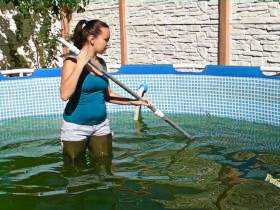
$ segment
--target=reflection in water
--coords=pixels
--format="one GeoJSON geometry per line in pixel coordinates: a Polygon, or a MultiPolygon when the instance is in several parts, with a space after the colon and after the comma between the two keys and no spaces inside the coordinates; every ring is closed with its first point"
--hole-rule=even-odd
{"type": "Polygon", "coordinates": [[[91,158],[91,165],[95,174],[102,175],[112,175],[111,166],[112,168],[112,157],[103,157],[101,158],[91,158]]]}
{"type": "Polygon", "coordinates": [[[111,170],[112,166],[112,157],[101,157],[97,158],[95,157],[91,157],[91,155],[86,156],[84,155],[78,158],[73,161],[68,158],[64,155],[64,162],[63,166],[62,171],[63,176],[67,178],[68,182],[65,190],[69,193],[80,193],[84,191],[93,190],[104,188],[105,189],[112,186],[110,183],[106,183],[105,179],[113,175],[111,170]]]}
{"type": "Polygon", "coordinates": [[[143,119],[143,118],[141,115],[137,121],[134,121],[135,131],[137,136],[141,136],[145,135],[145,133],[149,130],[148,126],[143,119]]]}

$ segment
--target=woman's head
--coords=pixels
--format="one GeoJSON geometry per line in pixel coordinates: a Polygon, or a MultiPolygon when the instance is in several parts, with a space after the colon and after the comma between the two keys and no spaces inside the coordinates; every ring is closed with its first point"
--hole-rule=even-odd
{"type": "Polygon", "coordinates": [[[108,42],[110,38],[110,34],[109,27],[106,23],[96,19],[94,20],[89,20],[91,21],[84,20],[80,20],[77,24],[74,30],[74,35],[73,33],[72,42],[73,40],[75,46],[80,49],[88,42],[92,44],[95,48],[97,53],[101,53],[105,51],[107,46],[107,42],[108,42]]]}

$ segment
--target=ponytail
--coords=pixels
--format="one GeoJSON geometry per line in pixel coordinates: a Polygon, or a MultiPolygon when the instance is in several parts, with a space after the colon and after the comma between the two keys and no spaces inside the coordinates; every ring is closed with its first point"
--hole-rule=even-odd
{"type": "Polygon", "coordinates": [[[80,20],[77,24],[74,30],[74,34],[73,35],[72,40],[75,46],[79,49],[81,49],[84,44],[86,40],[87,36],[84,30],[85,26],[87,22],[86,20],[80,20]]]}

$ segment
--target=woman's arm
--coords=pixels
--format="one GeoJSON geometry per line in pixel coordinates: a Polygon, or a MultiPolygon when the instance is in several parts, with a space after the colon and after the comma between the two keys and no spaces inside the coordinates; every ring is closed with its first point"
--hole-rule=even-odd
{"type": "Polygon", "coordinates": [[[75,91],[80,75],[84,67],[84,65],[78,62],[76,63],[73,61],[69,59],[65,61],[63,65],[61,78],[60,89],[60,95],[62,100],[67,101],[75,91]]]}
{"type": "Polygon", "coordinates": [[[87,47],[83,47],[80,52],[79,55],[75,58],[66,60],[63,65],[61,78],[60,93],[62,100],[67,101],[75,91],[79,78],[84,67],[86,66],[88,70],[98,75],[102,75],[102,73],[95,69],[87,65],[88,61],[90,60],[92,56],[88,51],[87,47]]]}
{"type": "Polygon", "coordinates": [[[143,100],[145,101],[133,99],[120,96],[120,95],[112,91],[110,87],[108,89],[107,87],[106,100],[107,101],[111,103],[122,105],[132,105],[137,106],[141,105],[148,106],[152,106],[152,103],[148,100],[143,100]]]}

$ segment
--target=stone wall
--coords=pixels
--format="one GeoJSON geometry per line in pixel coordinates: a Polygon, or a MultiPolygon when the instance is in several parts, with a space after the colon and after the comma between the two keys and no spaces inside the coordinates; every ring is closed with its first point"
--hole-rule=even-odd
{"type": "Polygon", "coordinates": [[[233,65],[242,65],[273,66],[280,66],[280,5],[279,1],[270,1],[262,2],[255,0],[239,1],[241,0],[232,0],[232,20],[231,27],[232,25],[231,34],[231,59],[233,65]]]}
{"type": "MultiPolygon", "coordinates": [[[[200,64],[217,64],[218,58],[218,0],[134,0],[126,0],[126,14],[128,53],[128,63],[172,63],[179,64],[183,63],[200,64]]],[[[232,18],[230,23],[231,37],[231,65],[243,65],[276,66],[280,66],[280,6],[279,1],[241,0],[231,0],[232,4],[232,18]]],[[[112,47],[108,52],[107,58],[112,63],[120,63],[119,23],[117,7],[118,1],[107,0],[105,4],[104,1],[92,1],[83,16],[88,17],[100,18],[108,22],[113,28],[111,41],[112,47]]],[[[75,19],[79,19],[81,15],[75,19]]]]}
{"type": "MultiPolygon", "coordinates": [[[[137,64],[150,63],[173,63],[177,64],[184,63],[209,64],[217,64],[218,16],[218,0],[186,1],[143,0],[126,0],[126,15],[128,54],[128,62],[137,64]]],[[[74,14],[71,24],[72,30],[78,20],[85,18],[98,18],[105,21],[110,25],[112,33],[111,43],[111,47],[104,56],[108,63],[116,64],[120,62],[120,53],[118,4],[118,0],[110,0],[105,3],[102,1],[94,1],[92,0],[84,13],[74,14]]]]}
{"type": "MultiPolygon", "coordinates": [[[[217,64],[218,56],[218,0],[126,0],[128,55],[128,63],[173,63],[178,64],[182,63],[201,64],[217,64]]],[[[256,0],[232,0],[231,37],[231,65],[249,65],[276,66],[280,66],[280,10],[279,1],[268,0],[264,1],[256,0]]],[[[111,43],[112,47],[105,56],[111,63],[120,63],[119,23],[118,16],[118,1],[109,0],[105,3],[102,1],[91,1],[84,14],[76,14],[74,22],[84,17],[91,18],[99,18],[109,23],[113,27],[111,43]]]]}
{"type": "Polygon", "coordinates": [[[189,63],[204,64],[217,63],[218,19],[218,5],[217,1],[169,1],[155,1],[147,0],[145,1],[127,1],[127,28],[129,56],[129,62],[134,63],[173,63],[177,64],[184,63],[189,63]]]}
{"type": "MultiPolygon", "coordinates": [[[[128,62],[136,64],[151,63],[166,63],[181,64],[185,63],[196,64],[217,64],[218,58],[218,0],[126,0],[126,13],[128,56],[128,62]]],[[[231,0],[232,4],[232,15],[230,24],[231,28],[231,65],[237,65],[280,66],[280,5],[279,0],[231,0]]],[[[100,19],[108,23],[111,29],[111,38],[110,43],[111,45],[104,56],[108,64],[119,64],[121,60],[118,0],[91,0],[83,13],[73,13],[70,25],[72,30],[78,21],[82,19],[100,19]]],[[[7,46],[13,45],[11,37],[16,36],[16,30],[10,26],[10,30],[4,30],[3,26],[0,30],[0,65],[2,69],[9,66],[5,60],[8,57],[5,55],[7,46]]],[[[23,43],[14,43],[18,45],[18,49],[13,50],[25,59],[27,64],[29,63],[33,69],[37,61],[33,61],[36,54],[29,52],[30,50],[22,52],[22,47],[23,43]]],[[[1,23],[13,23],[9,12],[0,14],[1,23]]],[[[27,49],[28,42],[23,49],[27,49]]],[[[28,46],[33,50],[32,46],[28,46]]]]}

